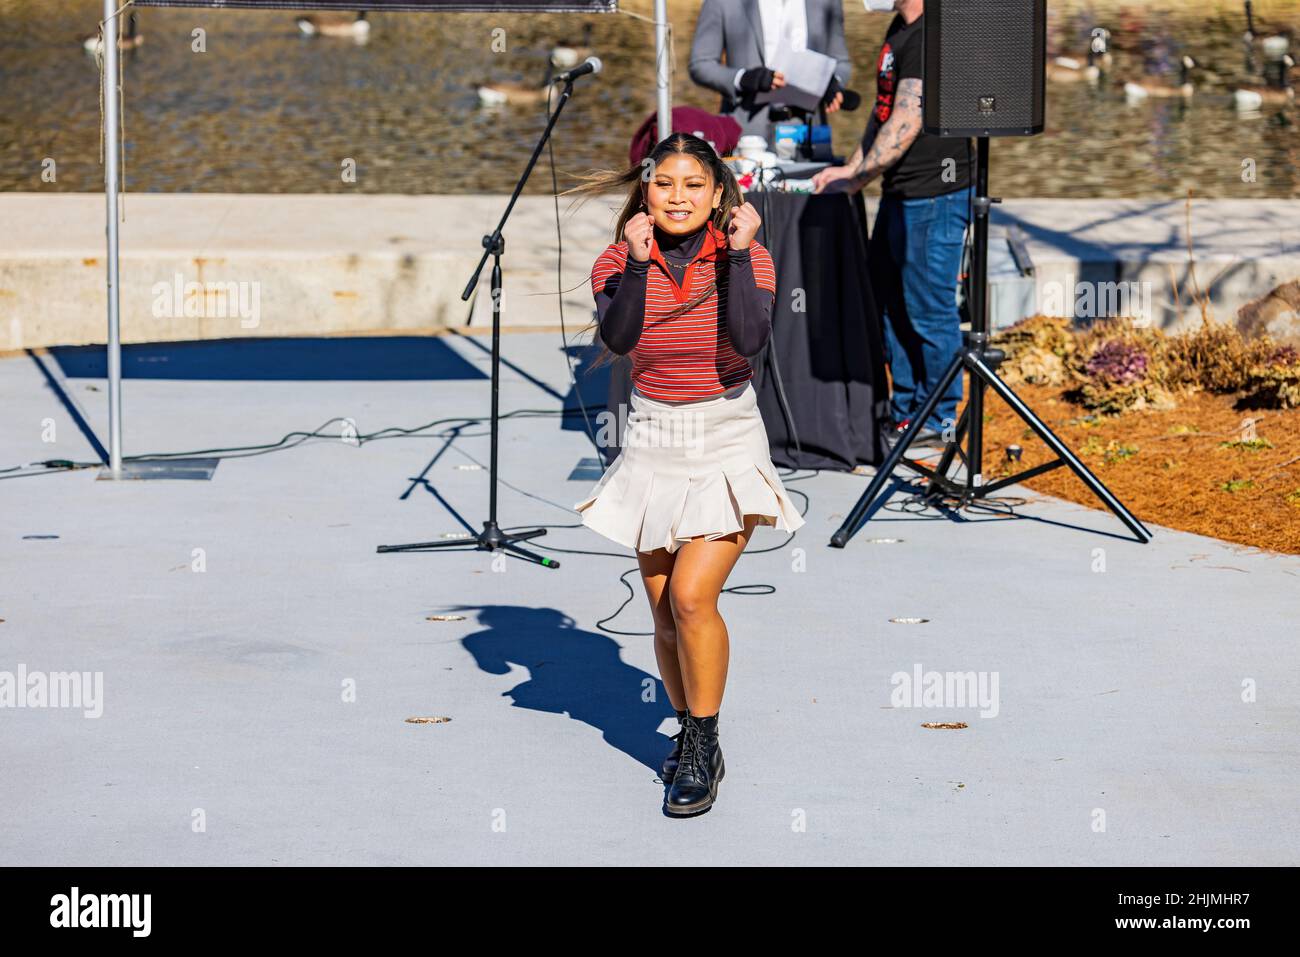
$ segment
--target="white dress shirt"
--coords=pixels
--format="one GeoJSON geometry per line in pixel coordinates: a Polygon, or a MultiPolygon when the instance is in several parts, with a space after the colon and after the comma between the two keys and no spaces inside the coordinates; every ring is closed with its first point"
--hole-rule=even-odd
{"type": "MultiPolygon", "coordinates": [[[[765,63],[770,65],[783,38],[786,46],[794,50],[807,49],[807,24],[805,0],[758,0],[763,40],[763,51],[765,63]]],[[[737,70],[733,83],[738,91],[740,77],[746,70],[737,70]]]]}

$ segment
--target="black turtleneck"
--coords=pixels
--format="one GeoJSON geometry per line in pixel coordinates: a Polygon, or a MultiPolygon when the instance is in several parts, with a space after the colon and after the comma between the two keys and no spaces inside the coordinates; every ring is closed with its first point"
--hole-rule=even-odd
{"type": "MultiPolygon", "coordinates": [[[[754,279],[749,251],[728,249],[726,277],[727,297],[725,322],[732,346],[741,356],[752,357],[762,350],[770,335],[774,296],[767,291],[758,288],[754,279]]],[[[600,337],[613,352],[621,355],[630,352],[639,340],[643,329],[647,274],[653,260],[641,262],[628,255],[624,272],[611,278],[595,295],[600,337]]],[[[705,227],[687,236],[669,235],[655,226],[654,239],[667,265],[669,277],[679,288],[684,281],[687,266],[697,257],[703,245],[707,231],[705,227]]]]}
{"type": "Polygon", "coordinates": [[[704,228],[686,236],[677,236],[666,233],[656,226],[654,230],[654,239],[669,267],[670,277],[680,287],[684,281],[688,264],[698,255],[708,231],[704,228]]]}

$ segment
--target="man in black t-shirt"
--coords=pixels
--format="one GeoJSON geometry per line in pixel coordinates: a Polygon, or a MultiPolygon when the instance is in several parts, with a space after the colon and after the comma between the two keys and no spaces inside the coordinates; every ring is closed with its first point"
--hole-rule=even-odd
{"type": "MultiPolygon", "coordinates": [[[[858,191],[876,178],[881,178],[882,199],[870,243],[869,257],[873,290],[884,315],[885,339],[892,384],[893,439],[906,429],[961,346],[960,319],[956,302],[956,290],[972,203],[970,140],[940,137],[922,131],[924,0],[866,0],[868,8],[896,11],[878,57],[876,101],[860,145],[845,166],[825,169],[814,178],[816,193],[858,191]]],[[[943,430],[954,424],[963,381],[958,375],[929,421],[920,424],[916,444],[941,442],[943,430]]]]}

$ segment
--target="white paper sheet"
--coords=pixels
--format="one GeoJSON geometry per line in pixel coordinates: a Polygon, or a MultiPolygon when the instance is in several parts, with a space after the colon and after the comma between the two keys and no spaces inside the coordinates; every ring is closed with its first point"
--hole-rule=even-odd
{"type": "Polygon", "coordinates": [[[814,112],[822,99],[833,75],[836,62],[834,58],[811,50],[792,50],[783,36],[772,60],[768,65],[770,69],[784,74],[786,85],[778,90],[756,94],[755,103],[778,103],[814,112]]]}

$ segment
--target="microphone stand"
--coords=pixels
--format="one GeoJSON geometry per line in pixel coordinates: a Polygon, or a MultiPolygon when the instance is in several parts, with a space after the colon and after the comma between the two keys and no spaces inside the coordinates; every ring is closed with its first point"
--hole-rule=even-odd
{"type": "Polygon", "coordinates": [[[1253,17],[1253,12],[1251,0],[1246,0],[1245,7],[1247,26],[1243,39],[1245,54],[1245,71],[1248,76],[1255,76],[1258,72],[1258,66],[1255,47],[1255,31],[1253,17]]]}
{"type": "MultiPolygon", "coordinates": [[[[514,542],[538,537],[547,533],[544,527],[506,534],[500,528],[497,521],[501,299],[502,281],[501,258],[504,252],[503,229],[565,105],[572,95],[574,80],[568,77],[555,108],[510,198],[506,208],[495,230],[481,239],[485,252],[462,294],[462,301],[468,301],[476,287],[489,256],[493,259],[490,283],[492,302],[491,416],[489,516],[483,523],[483,530],[474,535],[475,550],[492,551],[500,549],[548,568],[560,568],[560,562],[516,546],[514,542]]],[[[423,542],[400,545],[378,546],[377,552],[420,551],[464,546],[465,539],[423,542]]]]}

